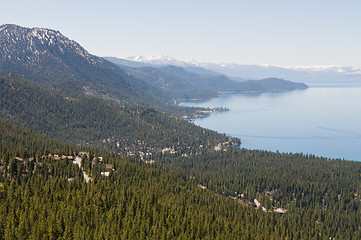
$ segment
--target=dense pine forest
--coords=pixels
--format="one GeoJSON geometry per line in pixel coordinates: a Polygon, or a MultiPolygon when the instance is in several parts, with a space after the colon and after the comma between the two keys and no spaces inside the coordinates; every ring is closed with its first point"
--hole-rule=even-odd
{"type": "Polygon", "coordinates": [[[79,239],[149,238],[212,239],[327,239],[331,237],[338,239],[357,239],[361,237],[359,212],[361,179],[360,172],[361,165],[357,162],[324,159],[296,154],[284,154],[244,150],[229,148],[225,151],[206,151],[193,157],[176,156],[169,153],[160,154],[156,164],[148,164],[136,157],[131,158],[99,149],[79,147],[53,140],[27,129],[2,120],[1,125],[1,173],[0,196],[1,202],[0,239],[74,238],[79,239]],[[84,169],[92,179],[89,183],[85,183],[81,170],[69,159],[55,159],[55,155],[77,156],[82,151],[88,152],[82,159],[84,169]],[[108,177],[102,175],[107,163],[113,166],[108,177]],[[266,210],[256,209],[254,199],[258,200],[266,210]],[[278,208],[287,209],[287,213],[278,213],[271,210],[278,208]]]}
{"type": "Polygon", "coordinates": [[[209,130],[205,130],[180,119],[144,106],[131,107],[123,104],[119,104],[95,97],[76,95],[69,95],[45,89],[25,79],[10,75],[0,76],[0,88],[1,100],[0,117],[22,124],[47,135],[61,140],[78,144],[105,146],[109,149],[134,153],[139,151],[146,152],[168,148],[187,154],[198,151],[200,144],[205,148],[212,148],[217,144],[232,141],[237,144],[237,139],[230,140],[225,136],[209,130]]]}
{"type": "Polygon", "coordinates": [[[54,151],[69,155],[76,154],[79,148],[50,139],[23,128],[18,127],[5,121],[1,121],[2,128],[1,139],[0,216],[0,239],[55,239],[59,238],[70,239],[128,239],[141,238],[168,239],[172,238],[189,239],[253,239],[257,237],[271,237],[276,239],[282,236],[293,236],[294,233],[286,228],[274,231],[274,224],[282,221],[278,214],[268,214],[243,205],[216,193],[199,188],[181,174],[140,163],[135,159],[131,159],[102,151],[91,149],[84,162],[100,155],[105,162],[114,164],[114,170],[109,177],[103,177],[100,173],[102,167],[97,163],[91,168],[86,169],[93,179],[90,183],[85,182],[78,167],[68,159],[54,159],[54,151]]]}
{"type": "Polygon", "coordinates": [[[280,218],[288,223],[291,228],[297,226],[303,229],[312,229],[315,238],[317,234],[324,236],[332,236],[338,239],[357,239],[361,237],[360,205],[361,197],[360,193],[361,185],[361,164],[357,162],[337,160],[333,160],[300,154],[286,154],[267,152],[235,149],[231,148],[224,152],[205,153],[200,156],[174,159],[163,155],[161,162],[173,169],[177,169],[193,180],[194,184],[199,184],[220,195],[228,197],[244,205],[256,207],[256,199],[261,205],[259,210],[269,213],[282,209],[288,211],[280,218]]]}

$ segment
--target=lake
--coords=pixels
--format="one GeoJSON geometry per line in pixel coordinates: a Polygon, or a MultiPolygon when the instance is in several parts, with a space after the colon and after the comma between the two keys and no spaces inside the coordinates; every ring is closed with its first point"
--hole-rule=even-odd
{"type": "Polygon", "coordinates": [[[241,148],[298,153],[307,153],[325,157],[361,161],[361,88],[335,87],[313,87],[306,90],[299,90],[290,92],[253,94],[223,94],[217,98],[206,101],[187,101],[181,105],[186,106],[209,107],[224,107],[229,108],[230,112],[214,113],[209,117],[197,119],[193,122],[199,126],[240,138],[243,142],[241,148]]]}

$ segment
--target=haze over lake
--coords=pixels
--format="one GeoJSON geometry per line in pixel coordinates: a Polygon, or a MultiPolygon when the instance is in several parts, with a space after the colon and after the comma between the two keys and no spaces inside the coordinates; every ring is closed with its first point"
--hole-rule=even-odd
{"type": "Polygon", "coordinates": [[[314,87],[306,90],[278,93],[250,94],[223,94],[217,98],[202,102],[188,101],[182,104],[186,106],[211,107],[228,107],[230,112],[216,113],[207,118],[195,119],[194,124],[233,136],[240,137],[243,141],[242,148],[287,152],[300,152],[312,154],[319,156],[361,161],[361,87],[356,88],[344,87],[314,87]]]}

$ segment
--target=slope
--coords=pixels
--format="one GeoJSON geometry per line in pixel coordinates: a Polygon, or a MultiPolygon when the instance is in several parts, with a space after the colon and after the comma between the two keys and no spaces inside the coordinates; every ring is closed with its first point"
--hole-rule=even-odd
{"type": "Polygon", "coordinates": [[[217,92],[232,91],[241,91],[242,88],[240,83],[232,80],[225,76],[220,74],[216,76],[210,75],[198,74],[187,71],[180,67],[169,65],[171,66],[165,66],[159,67],[159,70],[170,75],[177,76],[187,82],[191,85],[197,88],[217,93],[217,92]]]}
{"type": "Polygon", "coordinates": [[[164,101],[171,102],[175,100],[192,99],[207,99],[218,96],[216,95],[218,94],[214,91],[196,86],[188,81],[182,76],[175,74],[170,74],[161,70],[161,69],[150,67],[133,68],[119,65],[120,68],[125,70],[125,72],[137,79],[141,80],[140,82],[134,81],[133,82],[136,86],[142,89],[144,88],[143,82],[146,82],[148,85],[153,87],[153,94],[158,94],[164,101]]]}
{"type": "Polygon", "coordinates": [[[189,178],[193,179],[195,183],[248,206],[258,208],[270,215],[276,212],[282,215],[283,224],[275,229],[294,232],[292,239],[359,239],[361,235],[361,221],[359,217],[361,206],[361,196],[360,192],[361,180],[361,163],[357,162],[326,159],[309,155],[285,153],[276,153],[253,150],[231,148],[221,152],[209,152],[187,158],[178,158],[162,156],[158,163],[180,171],[189,178]]]}
{"type": "MultiPolygon", "coordinates": [[[[208,99],[216,96],[221,92],[252,92],[257,93],[281,91],[290,91],[298,89],[304,89],[308,86],[302,83],[297,83],[280,79],[270,78],[259,80],[238,81],[234,78],[230,78],[224,75],[210,71],[200,67],[182,67],[171,65],[166,65],[158,64],[158,65],[134,62],[122,59],[108,57],[107,59],[115,63],[129,75],[141,80],[161,92],[164,97],[165,95],[167,100],[200,99],[208,99]]],[[[137,86],[141,88],[141,86],[136,84],[137,86]]]]}
{"type": "Polygon", "coordinates": [[[86,184],[78,167],[66,159],[55,159],[53,155],[64,153],[75,156],[82,147],[66,144],[62,147],[61,143],[0,119],[0,239],[39,238],[45,235],[51,238],[114,238],[131,239],[135,238],[222,239],[315,239],[359,239],[361,235],[359,214],[360,204],[360,195],[358,191],[361,182],[360,171],[361,164],[356,162],[334,161],[296,154],[286,154],[230,149],[226,152],[210,153],[179,159],[170,158],[180,171],[168,170],[136,162],[129,158],[94,149],[87,149],[91,152],[83,156],[85,169],[93,180],[86,184]],[[269,210],[279,206],[287,207],[288,212],[282,215],[274,212],[265,212],[255,209],[250,201],[254,197],[269,210]],[[105,168],[105,164],[112,164],[115,169],[108,178],[101,175],[105,168]],[[93,157],[102,157],[104,162],[94,161],[93,157]],[[14,159],[21,156],[22,160],[14,159]]]}
{"type": "Polygon", "coordinates": [[[0,239],[40,239],[45,236],[52,239],[135,239],[139,238],[170,239],[250,239],[271,237],[280,238],[284,235],[274,230],[271,222],[280,223],[280,217],[270,216],[208,191],[203,190],[183,179],[179,174],[167,172],[157,167],[132,162],[129,158],[90,148],[83,156],[84,164],[91,160],[96,164],[85,165],[85,170],[92,176],[92,181],[86,184],[79,168],[67,159],[58,159],[54,156],[63,153],[70,155],[78,154],[82,147],[65,144],[62,148],[61,143],[0,119],[0,198],[0,239]],[[112,164],[115,169],[109,177],[103,177],[99,171],[103,171],[105,164],[112,164]],[[94,160],[102,156],[104,163],[94,160]],[[34,149],[47,151],[45,157],[43,152],[34,149]]]}
{"type": "Polygon", "coordinates": [[[159,150],[165,148],[170,148],[180,152],[191,152],[199,149],[201,144],[204,148],[212,148],[219,143],[228,142],[228,137],[209,130],[203,129],[185,121],[145,107],[128,107],[93,97],[75,96],[68,96],[57,92],[44,89],[29,81],[12,75],[0,76],[0,116],[29,127],[40,132],[64,141],[102,146],[119,151],[129,151],[136,152],[140,150],[147,151],[159,150]]]}

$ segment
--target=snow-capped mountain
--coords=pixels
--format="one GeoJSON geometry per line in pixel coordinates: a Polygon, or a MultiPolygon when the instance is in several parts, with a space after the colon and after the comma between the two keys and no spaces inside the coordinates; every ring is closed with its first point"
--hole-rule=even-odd
{"type": "Polygon", "coordinates": [[[13,73],[24,76],[36,82],[47,82],[62,79],[81,79],[80,75],[86,74],[85,69],[98,68],[105,69],[104,60],[89,53],[79,44],[63,35],[58,31],[42,28],[27,28],[10,24],[0,26],[0,73],[13,73]]]}
{"type": "Polygon", "coordinates": [[[67,38],[58,31],[42,28],[27,28],[18,26],[16,25],[9,24],[0,26],[0,60],[9,62],[12,61],[25,62],[28,64],[34,64],[40,61],[47,56],[51,55],[60,60],[71,52],[80,56],[91,64],[96,64],[101,62],[101,58],[97,58],[90,54],[76,42],[67,38]]]}

